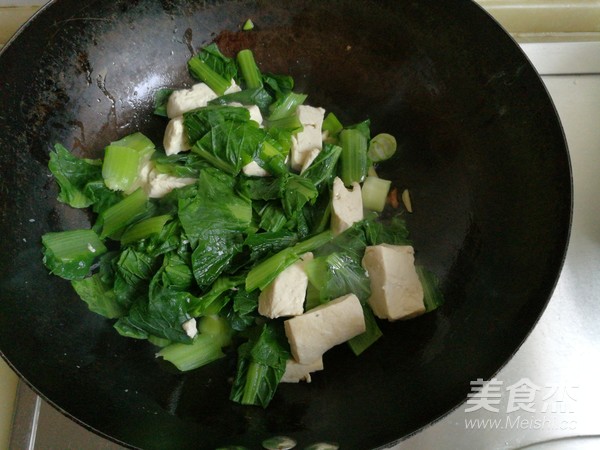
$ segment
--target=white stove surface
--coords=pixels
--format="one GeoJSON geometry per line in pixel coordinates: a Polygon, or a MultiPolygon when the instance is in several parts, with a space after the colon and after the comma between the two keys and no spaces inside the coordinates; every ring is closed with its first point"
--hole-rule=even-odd
{"type": "MultiPolygon", "coordinates": [[[[600,310],[596,305],[600,297],[600,209],[600,42],[523,44],[523,48],[538,70],[556,106],[564,128],[570,150],[574,180],[574,214],[570,245],[562,272],[552,299],[537,325],[514,357],[486,386],[479,397],[474,397],[440,420],[390,448],[395,450],[418,449],[508,449],[519,448],[572,449],[600,448],[600,441],[593,437],[600,434],[596,408],[600,401],[600,310]]],[[[91,433],[62,415],[40,399],[21,382],[10,449],[54,449],[59,448],[100,449],[122,448],[91,433]]]]}

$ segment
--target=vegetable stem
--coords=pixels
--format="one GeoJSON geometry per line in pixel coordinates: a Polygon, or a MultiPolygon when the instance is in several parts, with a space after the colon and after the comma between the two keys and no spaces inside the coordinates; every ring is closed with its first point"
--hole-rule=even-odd
{"type": "Polygon", "coordinates": [[[357,129],[346,129],[340,132],[340,142],[342,149],[340,160],[341,168],[341,178],[346,186],[350,186],[355,182],[361,183],[364,179],[366,175],[368,166],[367,161],[367,137],[357,129]]]}
{"type": "Polygon", "coordinates": [[[254,58],[252,51],[248,49],[244,49],[239,52],[237,56],[237,60],[243,75],[244,79],[246,82],[247,88],[252,89],[259,88],[263,86],[260,72],[254,58]]]}
{"type": "Polygon", "coordinates": [[[99,237],[103,238],[114,235],[115,233],[131,223],[137,217],[147,210],[148,200],[146,193],[142,188],[138,188],[137,190],[103,212],[100,217],[100,222],[102,225],[102,231],[99,237]]]}
{"type": "Polygon", "coordinates": [[[230,87],[231,83],[216,72],[207,64],[197,56],[193,56],[188,62],[188,67],[193,76],[202,81],[212,89],[218,96],[222,96],[229,87],[230,87]]]}
{"type": "Polygon", "coordinates": [[[275,279],[278,274],[294,263],[305,253],[314,250],[319,247],[328,242],[333,238],[332,232],[327,230],[301,242],[298,243],[292,247],[287,248],[270,257],[253,267],[247,275],[245,287],[249,293],[257,288],[263,289],[271,282],[275,279]]]}

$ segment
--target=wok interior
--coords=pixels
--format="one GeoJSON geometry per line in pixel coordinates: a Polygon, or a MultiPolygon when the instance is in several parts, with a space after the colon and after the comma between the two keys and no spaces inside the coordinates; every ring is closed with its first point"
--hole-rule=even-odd
{"type": "Polygon", "coordinates": [[[2,234],[0,348],[12,366],[47,400],[77,420],[118,441],[142,448],[214,448],[232,443],[257,448],[265,437],[291,435],[302,445],[323,441],[338,442],[342,448],[371,448],[397,440],[440,417],[465,398],[471,380],[491,377],[512,355],[536,321],[549,298],[562,263],[570,224],[571,190],[568,156],[557,115],[536,73],[507,35],[478,6],[462,1],[422,2],[304,1],[215,2],[169,1],[103,2],[66,0],[49,6],[2,55],[2,102],[10,113],[0,118],[5,131],[0,138],[2,234]],[[379,174],[411,192],[415,213],[406,216],[419,262],[434,271],[440,278],[447,304],[436,312],[411,321],[381,324],[385,337],[358,359],[343,345],[325,354],[325,371],[314,376],[311,385],[282,385],[269,409],[242,407],[229,401],[229,380],[235,368],[234,354],[210,366],[183,375],[155,359],[152,345],[118,336],[110,322],[88,311],[66,282],[47,275],[41,263],[40,236],[45,232],[89,226],[91,217],[55,201],[57,190],[47,171],[48,154],[54,142],[61,142],[81,156],[99,157],[105,144],[138,130],[160,143],[165,122],[151,114],[155,89],[191,85],[185,64],[193,51],[214,40],[229,56],[246,47],[253,50],[261,70],[294,75],[298,91],[310,94],[306,103],[333,111],[345,124],[371,118],[373,131],[395,134],[401,149],[379,174]],[[257,25],[251,33],[239,30],[248,17],[257,25]]]}

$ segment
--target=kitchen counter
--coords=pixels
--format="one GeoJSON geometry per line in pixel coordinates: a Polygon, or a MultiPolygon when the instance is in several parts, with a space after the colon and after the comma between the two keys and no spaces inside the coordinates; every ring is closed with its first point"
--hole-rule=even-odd
{"type": "MultiPolygon", "coordinates": [[[[468,412],[469,407],[476,407],[472,399],[436,423],[395,446],[396,450],[442,448],[518,448],[542,441],[560,439],[559,446],[567,438],[600,434],[595,407],[600,401],[599,368],[600,354],[600,308],[595,307],[600,294],[600,218],[600,179],[597,174],[600,169],[600,51],[600,2],[585,0],[566,2],[546,1],[479,0],[518,40],[540,73],[556,106],[564,127],[572,158],[575,200],[572,236],[564,267],[549,306],[527,340],[514,357],[489,384],[501,387],[500,412],[485,410],[468,412]],[[525,380],[543,396],[528,404],[530,410],[519,408],[510,412],[512,387],[525,380]]],[[[118,447],[89,433],[42,402],[22,384],[19,388],[21,420],[28,407],[30,424],[37,433],[13,433],[12,448],[55,448],[114,449],[118,447]]],[[[0,449],[8,447],[17,381],[15,374],[0,359],[0,449]]],[[[0,46],[37,8],[36,1],[0,1],[0,46]]],[[[588,439],[579,441],[579,448],[600,448],[598,442],[588,439]]],[[[554,448],[555,443],[549,443],[543,448],[554,448]]]]}

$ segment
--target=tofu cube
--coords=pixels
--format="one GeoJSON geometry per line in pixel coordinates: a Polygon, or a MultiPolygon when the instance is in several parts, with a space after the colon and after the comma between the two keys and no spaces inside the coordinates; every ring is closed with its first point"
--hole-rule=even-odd
{"type": "Polygon", "coordinates": [[[368,301],[375,315],[380,318],[389,320],[408,319],[423,314],[425,310],[423,289],[414,265],[414,250],[412,246],[403,246],[384,244],[366,247],[362,263],[370,279],[371,295],[368,301]]]}
{"type": "Polygon", "coordinates": [[[321,357],[327,350],[352,338],[364,332],[366,328],[363,310],[359,300],[354,294],[348,294],[312,309],[301,315],[289,319],[284,322],[285,331],[294,360],[301,364],[309,364],[321,357]]]}
{"type": "Polygon", "coordinates": [[[301,364],[292,359],[287,359],[285,372],[280,382],[289,383],[297,383],[301,381],[311,382],[311,373],[317,371],[323,370],[324,368],[322,357],[308,364],[301,364]]]}
{"type": "Polygon", "coordinates": [[[306,296],[306,292],[308,285],[308,278],[304,269],[305,262],[313,259],[313,255],[310,252],[303,255],[301,259],[281,272],[259,295],[258,310],[260,314],[266,317],[273,318],[288,316],[297,316],[303,314],[304,310],[304,303],[306,296]]]}
{"type": "MultiPolygon", "coordinates": [[[[186,112],[202,107],[207,106],[208,102],[218,97],[218,95],[204,83],[197,83],[189,89],[184,89],[173,91],[169,97],[167,104],[167,116],[171,119],[182,115],[186,112]]],[[[231,85],[225,92],[226,94],[240,91],[241,89],[233,80],[231,85]]]]}
{"type": "Polygon", "coordinates": [[[270,173],[259,165],[259,164],[254,161],[250,162],[242,167],[242,172],[247,176],[261,177],[265,177],[270,176],[270,173]]]}
{"type": "Polygon", "coordinates": [[[316,149],[320,152],[322,149],[322,124],[324,119],[325,109],[305,105],[299,105],[296,110],[296,114],[304,129],[292,136],[292,145],[290,153],[290,164],[292,169],[298,171],[302,170],[304,164],[307,157],[311,151],[316,149]]]}
{"type": "Polygon", "coordinates": [[[185,178],[175,177],[164,173],[160,173],[153,169],[148,176],[148,181],[146,187],[146,191],[150,198],[162,198],[174,189],[183,187],[194,183],[198,180],[194,178],[185,178]]]}
{"type": "Polygon", "coordinates": [[[170,120],[165,130],[163,141],[163,145],[166,155],[172,155],[189,150],[191,146],[188,140],[184,127],[183,116],[179,116],[170,120]]]}
{"type": "Polygon", "coordinates": [[[301,174],[305,172],[310,166],[320,153],[322,151],[319,149],[315,148],[315,149],[308,151],[305,158],[300,171],[301,174]]]}
{"type": "Polygon", "coordinates": [[[338,235],[350,227],[354,223],[363,219],[363,205],[360,185],[356,182],[352,184],[352,189],[347,189],[340,178],[336,177],[333,184],[332,207],[331,228],[334,235],[338,235]]]}

